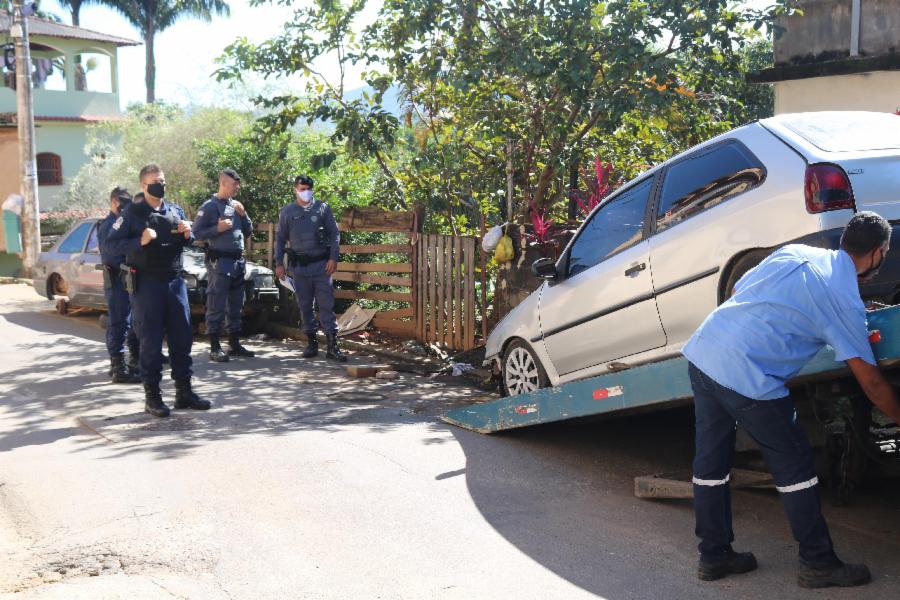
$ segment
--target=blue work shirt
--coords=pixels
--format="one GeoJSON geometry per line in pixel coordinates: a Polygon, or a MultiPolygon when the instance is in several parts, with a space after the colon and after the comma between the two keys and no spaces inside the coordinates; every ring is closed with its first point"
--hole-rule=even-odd
{"type": "Polygon", "coordinates": [[[294,252],[313,255],[326,252],[326,258],[337,261],[339,257],[340,236],[336,222],[330,207],[326,204],[313,199],[306,207],[302,206],[296,201],[282,208],[280,212],[275,245],[275,264],[283,267],[286,241],[290,240],[291,248],[294,252]],[[326,245],[322,245],[318,240],[317,232],[320,226],[325,228],[326,245]]]}
{"type": "Polygon", "coordinates": [[[865,308],[859,293],[856,268],[850,256],[844,250],[832,251],[798,244],[787,246],[773,253],[739,280],[731,297],[710,314],[684,347],[683,353],[690,362],[718,383],[747,397],[758,400],[770,400],[788,396],[786,382],[793,377],[826,345],[832,346],[837,361],[859,358],[871,364],[877,364],[869,342],[865,308]]]}
{"type": "Polygon", "coordinates": [[[125,262],[125,252],[116,255],[108,242],[109,234],[113,225],[118,218],[117,214],[111,212],[98,224],[98,238],[101,261],[105,265],[117,268],[125,262]]]}
{"type": "MultiPolygon", "coordinates": [[[[215,251],[227,253],[242,254],[245,246],[245,241],[252,233],[252,222],[245,210],[244,216],[240,216],[235,209],[233,199],[221,199],[214,195],[202,205],[193,224],[193,233],[197,240],[206,241],[209,247],[215,251]],[[218,223],[220,219],[232,219],[232,225],[230,229],[223,232],[218,232],[218,223]]],[[[220,256],[215,262],[217,272],[237,276],[243,269],[243,262],[235,256],[220,256]]]]}

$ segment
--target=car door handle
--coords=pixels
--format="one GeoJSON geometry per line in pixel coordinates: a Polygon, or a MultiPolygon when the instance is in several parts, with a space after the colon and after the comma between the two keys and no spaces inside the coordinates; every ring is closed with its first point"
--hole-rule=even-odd
{"type": "Polygon", "coordinates": [[[625,270],[624,275],[629,276],[634,275],[646,269],[646,263],[639,263],[641,264],[634,265],[625,270]]]}

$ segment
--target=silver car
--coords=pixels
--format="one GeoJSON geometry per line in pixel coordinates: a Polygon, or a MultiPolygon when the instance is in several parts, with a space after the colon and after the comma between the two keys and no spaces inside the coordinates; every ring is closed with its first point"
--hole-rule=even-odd
{"type": "MultiPolygon", "coordinates": [[[[57,310],[62,314],[67,313],[70,307],[79,307],[106,310],[98,236],[98,227],[101,219],[89,218],[75,223],[57,242],[49,251],[40,254],[33,278],[34,288],[39,294],[57,302],[57,310]]],[[[268,313],[277,310],[279,293],[273,272],[264,266],[248,262],[246,271],[247,297],[244,308],[244,315],[264,319],[268,313]]],[[[202,315],[205,311],[207,274],[203,252],[194,248],[186,248],[183,257],[183,276],[187,285],[192,315],[202,315]]]]}
{"type": "MultiPolygon", "coordinates": [[[[556,262],[541,258],[532,268],[545,282],[498,324],[486,342],[486,360],[500,375],[503,392],[512,395],[676,356],[705,317],[728,296],[739,278],[776,248],[794,242],[837,249],[842,228],[857,210],[874,210],[900,228],[900,117],[889,113],[849,112],[785,114],[737,128],[686,151],[630,181],[593,210],[556,262]]],[[[861,290],[864,297],[894,304],[900,299],[900,253],[891,253],[877,278],[861,290]]]]}

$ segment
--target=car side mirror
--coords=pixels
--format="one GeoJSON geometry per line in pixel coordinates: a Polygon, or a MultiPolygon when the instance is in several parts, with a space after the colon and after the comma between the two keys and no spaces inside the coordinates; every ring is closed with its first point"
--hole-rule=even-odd
{"type": "Polygon", "coordinates": [[[548,281],[555,281],[559,276],[556,266],[555,261],[549,258],[541,258],[533,263],[531,269],[535,276],[548,281]]]}

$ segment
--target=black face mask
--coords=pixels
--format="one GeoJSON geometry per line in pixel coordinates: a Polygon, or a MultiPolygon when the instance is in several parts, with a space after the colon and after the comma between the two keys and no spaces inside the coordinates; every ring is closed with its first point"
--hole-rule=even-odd
{"type": "Polygon", "coordinates": [[[877,275],[885,260],[885,254],[883,251],[881,259],[877,265],[873,264],[870,268],[863,272],[858,275],[858,279],[863,281],[868,280],[873,278],[877,275]]]}
{"type": "Polygon", "coordinates": [[[154,197],[160,199],[164,198],[165,194],[165,183],[154,182],[147,186],[147,192],[154,197]]]}
{"type": "Polygon", "coordinates": [[[126,211],[132,202],[132,200],[127,198],[118,198],[118,214],[122,214],[125,210],[126,211]]]}

